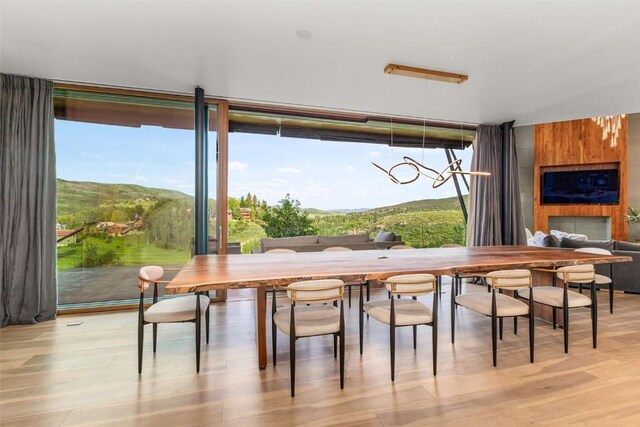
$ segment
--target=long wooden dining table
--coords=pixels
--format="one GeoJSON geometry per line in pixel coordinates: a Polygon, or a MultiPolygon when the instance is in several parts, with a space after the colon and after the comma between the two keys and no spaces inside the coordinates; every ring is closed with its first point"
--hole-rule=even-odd
{"type": "Polygon", "coordinates": [[[580,264],[595,264],[632,261],[630,257],[593,254],[566,249],[525,246],[487,246],[483,247],[430,248],[411,250],[376,250],[238,255],[198,255],[193,257],[166,286],[165,293],[170,294],[199,293],[210,291],[249,288],[255,288],[257,349],[260,369],[265,369],[267,362],[266,333],[266,287],[287,285],[296,281],[331,278],[338,278],[347,283],[360,283],[373,280],[383,280],[396,274],[428,273],[438,276],[518,268],[549,268],[580,264]]]}

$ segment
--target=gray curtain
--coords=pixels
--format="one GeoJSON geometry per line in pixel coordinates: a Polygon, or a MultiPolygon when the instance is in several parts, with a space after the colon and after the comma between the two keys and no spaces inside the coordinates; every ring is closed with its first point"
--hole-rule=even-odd
{"type": "Polygon", "coordinates": [[[477,131],[471,170],[489,172],[491,177],[472,177],[470,188],[470,205],[467,229],[467,246],[510,245],[521,245],[526,244],[523,215],[521,205],[518,172],[518,163],[512,121],[501,125],[479,125],[477,131]]]}
{"type": "Polygon", "coordinates": [[[45,80],[1,74],[0,116],[0,270],[0,318],[1,326],[24,323],[34,323],[55,318],[57,305],[55,259],[56,247],[55,189],[56,183],[53,120],[53,83],[45,80]]]}

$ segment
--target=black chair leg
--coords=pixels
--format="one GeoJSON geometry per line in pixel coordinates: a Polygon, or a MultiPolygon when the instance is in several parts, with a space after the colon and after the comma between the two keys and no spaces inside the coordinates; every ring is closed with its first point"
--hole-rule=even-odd
{"type": "Polygon", "coordinates": [[[195,321],[196,325],[195,335],[196,355],[196,372],[199,372],[200,368],[200,357],[201,335],[201,328],[202,318],[199,299],[199,293],[195,295],[198,297],[196,300],[196,317],[195,321]]]}
{"type": "Polygon", "coordinates": [[[517,335],[518,331],[518,320],[517,316],[514,316],[514,335],[517,335]]]}
{"type": "Polygon", "coordinates": [[[363,293],[362,284],[360,284],[359,301],[359,343],[360,355],[364,354],[363,353],[363,310],[364,312],[363,303],[364,305],[363,298],[363,293]]]}
{"type": "Polygon", "coordinates": [[[417,332],[417,326],[415,325],[413,325],[413,346],[414,350],[417,349],[417,336],[416,338],[417,332]]]}
{"type": "Polygon", "coordinates": [[[552,320],[553,328],[555,331],[557,323],[557,319],[556,308],[554,307],[552,307],[552,320]]]}
{"type": "Polygon", "coordinates": [[[338,348],[338,338],[336,334],[333,334],[334,353],[334,359],[338,358],[337,357],[338,348]]]}
{"type": "Polygon", "coordinates": [[[344,387],[344,377],[345,355],[345,332],[343,327],[340,333],[340,388],[343,389],[344,387]]]}
{"type": "Polygon", "coordinates": [[[493,366],[496,367],[497,365],[497,331],[496,318],[492,316],[491,319],[492,341],[492,346],[493,366]]]}
{"type": "Polygon", "coordinates": [[[208,306],[205,313],[205,323],[206,343],[209,344],[210,332],[210,311],[208,306]]]}
{"type": "Polygon", "coordinates": [[[153,323],[153,352],[156,353],[157,341],[157,329],[158,325],[157,323],[153,323]]]}
{"type": "Polygon", "coordinates": [[[141,322],[139,322],[138,333],[138,373],[141,374],[142,365],[143,351],[144,329],[144,324],[141,322]]]}
{"type": "Polygon", "coordinates": [[[610,314],[613,314],[613,308],[614,294],[614,290],[613,283],[609,284],[609,300],[610,310],[610,314]]]}
{"type": "Polygon", "coordinates": [[[395,328],[392,324],[390,327],[390,353],[391,381],[393,382],[395,378],[395,328]]]}
{"type": "Polygon", "coordinates": [[[534,328],[535,316],[534,314],[530,314],[529,319],[529,335],[530,357],[530,362],[534,364],[534,328]]]}
{"type": "Polygon", "coordinates": [[[365,285],[366,286],[367,298],[368,303],[370,300],[370,287],[371,289],[370,283],[368,280],[365,285]]]}
{"type": "Polygon", "coordinates": [[[452,290],[450,298],[451,298],[451,307],[450,311],[451,321],[451,343],[454,344],[455,338],[455,309],[458,307],[455,303],[455,299],[457,294],[456,289],[456,284],[457,278],[453,276],[452,280],[452,284],[451,288],[452,290]]]}
{"type": "Polygon", "coordinates": [[[503,338],[503,319],[501,316],[499,319],[499,338],[502,342],[503,338]]]}
{"type": "Polygon", "coordinates": [[[350,309],[351,307],[351,303],[352,291],[352,287],[350,284],[348,287],[348,305],[350,309]]]}
{"type": "Polygon", "coordinates": [[[592,319],[592,329],[593,349],[597,348],[597,296],[595,286],[595,284],[592,284],[591,295],[592,301],[591,305],[592,319]]]}
{"type": "Polygon", "coordinates": [[[295,393],[295,363],[296,357],[295,352],[296,348],[295,337],[292,335],[290,335],[290,371],[291,397],[294,397],[295,393]]]}
{"type": "Polygon", "coordinates": [[[567,307],[563,307],[563,321],[564,343],[564,349],[565,353],[568,353],[568,341],[569,337],[568,333],[569,329],[569,310],[567,307]]]}
{"type": "Polygon", "coordinates": [[[275,323],[272,318],[272,356],[273,364],[275,367],[277,356],[276,358],[277,352],[277,328],[275,323]]]}

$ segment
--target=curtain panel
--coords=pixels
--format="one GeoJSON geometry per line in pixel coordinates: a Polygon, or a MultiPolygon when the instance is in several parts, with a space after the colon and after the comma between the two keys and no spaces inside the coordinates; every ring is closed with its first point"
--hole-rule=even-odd
{"type": "Polygon", "coordinates": [[[0,278],[0,323],[2,327],[12,324],[34,323],[55,318],[57,301],[55,254],[56,250],[55,232],[56,228],[55,202],[56,194],[53,100],[53,83],[46,80],[1,74],[0,119],[0,278]]]}
{"type": "Polygon", "coordinates": [[[523,215],[521,206],[518,170],[518,162],[512,121],[501,125],[479,125],[477,130],[471,167],[471,171],[483,171],[491,173],[490,177],[472,177],[470,188],[470,209],[467,230],[467,246],[512,245],[522,245],[526,244],[523,215]]]}

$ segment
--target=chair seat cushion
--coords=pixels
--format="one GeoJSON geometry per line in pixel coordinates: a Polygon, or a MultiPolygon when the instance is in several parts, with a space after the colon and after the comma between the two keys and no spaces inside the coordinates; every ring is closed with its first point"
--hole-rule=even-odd
{"type": "MultiPolygon", "coordinates": [[[[296,306],[295,311],[295,333],[297,337],[323,335],[338,332],[340,329],[340,309],[331,305],[313,305],[309,306],[296,306]]],[[[275,313],[273,318],[278,328],[286,335],[290,335],[290,329],[291,309],[282,309],[275,313]]]]}
{"type": "MultiPolygon", "coordinates": [[[[543,286],[538,286],[533,289],[534,297],[534,301],[543,304],[560,308],[563,307],[563,287],[543,286]]],[[[591,306],[591,299],[587,296],[574,291],[568,290],[568,303],[570,308],[577,307],[591,306]]],[[[529,297],[529,290],[527,289],[518,292],[518,296],[528,299],[529,297]]]]}
{"type": "MultiPolygon", "coordinates": [[[[431,310],[425,305],[418,301],[410,299],[400,299],[394,301],[395,315],[395,322],[397,326],[425,324],[431,323],[433,318],[431,310]]],[[[368,302],[364,305],[364,309],[370,316],[379,321],[386,324],[390,324],[391,313],[390,308],[391,300],[380,300],[368,302]]]]}
{"type": "MultiPolygon", "coordinates": [[[[471,310],[488,316],[492,316],[492,293],[481,292],[483,293],[468,293],[460,295],[455,298],[456,303],[471,310]]],[[[526,315],[530,312],[527,304],[504,294],[496,293],[496,300],[497,316],[502,317],[506,317],[526,315]]]]}
{"type": "MultiPolygon", "coordinates": [[[[152,323],[164,323],[189,321],[195,319],[196,299],[196,295],[190,295],[188,296],[165,299],[154,304],[147,309],[144,314],[144,321],[152,323]]],[[[201,294],[199,297],[201,313],[204,314],[209,305],[209,298],[201,294]]]]}
{"type": "Polygon", "coordinates": [[[612,283],[612,279],[609,277],[603,275],[597,274],[595,276],[595,281],[597,285],[603,285],[612,283]]]}

